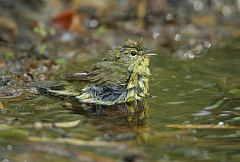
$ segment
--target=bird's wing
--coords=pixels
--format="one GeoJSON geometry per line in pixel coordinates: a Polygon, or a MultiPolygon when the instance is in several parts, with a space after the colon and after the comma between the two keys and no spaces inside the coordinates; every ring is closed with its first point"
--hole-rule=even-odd
{"type": "Polygon", "coordinates": [[[103,61],[94,65],[91,71],[88,75],[88,78],[91,83],[96,85],[100,85],[110,87],[119,87],[126,86],[129,78],[129,73],[127,67],[119,63],[107,61],[103,61]]]}
{"type": "Polygon", "coordinates": [[[88,77],[88,73],[87,72],[84,72],[80,73],[67,73],[63,75],[63,78],[68,81],[88,81],[89,80],[88,77]]]}
{"type": "Polygon", "coordinates": [[[63,78],[68,81],[86,81],[93,84],[97,85],[108,86],[122,86],[126,85],[129,78],[129,73],[127,67],[119,63],[114,62],[110,61],[103,61],[96,63],[92,68],[92,69],[87,72],[73,73],[68,73],[63,75],[63,78]]]}

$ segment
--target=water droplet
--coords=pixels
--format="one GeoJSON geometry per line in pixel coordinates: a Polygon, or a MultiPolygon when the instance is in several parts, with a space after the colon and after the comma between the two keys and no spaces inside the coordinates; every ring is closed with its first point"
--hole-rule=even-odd
{"type": "Polygon", "coordinates": [[[12,151],[13,148],[12,145],[7,145],[7,149],[8,151],[12,151]]]}
{"type": "Polygon", "coordinates": [[[181,39],[181,35],[180,34],[176,34],[174,39],[176,40],[174,41],[180,41],[181,39]]]}
{"type": "Polygon", "coordinates": [[[63,42],[69,42],[75,39],[76,35],[72,33],[66,32],[65,32],[61,35],[60,40],[63,42]]]}
{"type": "Polygon", "coordinates": [[[198,11],[202,10],[204,6],[202,2],[199,0],[195,1],[193,3],[193,8],[197,11],[198,11]]]}
{"type": "Polygon", "coordinates": [[[155,39],[160,35],[159,32],[154,32],[153,35],[154,40],[155,39]]]}
{"type": "Polygon", "coordinates": [[[98,25],[99,24],[97,20],[95,19],[94,19],[90,21],[89,26],[92,28],[96,28],[98,25]]]}
{"type": "Polygon", "coordinates": [[[40,129],[44,126],[43,125],[41,122],[35,122],[34,126],[35,126],[36,129],[40,129]]]}
{"type": "Polygon", "coordinates": [[[204,41],[204,47],[206,48],[210,48],[211,47],[211,43],[208,41],[204,41]]]}
{"type": "Polygon", "coordinates": [[[169,12],[166,16],[166,20],[169,21],[173,20],[174,18],[174,16],[170,13],[169,12]]]}

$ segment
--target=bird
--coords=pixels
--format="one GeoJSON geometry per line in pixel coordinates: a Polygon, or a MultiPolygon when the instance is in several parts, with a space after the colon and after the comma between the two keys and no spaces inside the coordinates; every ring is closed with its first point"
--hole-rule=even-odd
{"type": "Polygon", "coordinates": [[[157,55],[150,52],[152,51],[145,48],[143,39],[142,38],[135,41],[130,39],[128,39],[120,43],[116,48],[109,50],[105,52],[105,56],[94,64],[88,72],[80,73],[69,73],[64,75],[64,77],[67,81],[76,82],[86,82],[85,86],[81,88],[77,88],[73,90],[69,90],[66,88],[62,90],[55,89],[51,88],[46,88],[43,93],[57,97],[68,97],[72,98],[76,100],[80,103],[86,104],[103,105],[107,106],[128,103],[136,103],[139,101],[143,101],[149,94],[149,79],[150,75],[149,64],[149,56],[157,55]]]}

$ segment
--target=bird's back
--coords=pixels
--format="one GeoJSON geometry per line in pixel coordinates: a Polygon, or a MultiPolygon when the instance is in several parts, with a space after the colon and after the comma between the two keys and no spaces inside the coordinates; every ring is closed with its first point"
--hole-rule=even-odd
{"type": "Polygon", "coordinates": [[[104,62],[100,62],[94,65],[91,71],[88,75],[88,79],[90,83],[97,85],[105,86],[110,87],[119,87],[126,86],[130,75],[128,71],[127,67],[122,64],[116,62],[106,61],[102,61],[104,62]]]}

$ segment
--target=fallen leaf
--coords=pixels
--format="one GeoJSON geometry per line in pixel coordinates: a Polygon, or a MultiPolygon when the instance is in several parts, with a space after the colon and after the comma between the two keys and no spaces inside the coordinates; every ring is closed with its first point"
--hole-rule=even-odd
{"type": "Polygon", "coordinates": [[[58,26],[63,28],[64,29],[69,29],[70,26],[74,15],[75,15],[75,11],[71,10],[67,10],[69,11],[66,11],[62,13],[61,13],[58,15],[52,18],[51,21],[52,23],[58,25],[58,26]]]}
{"type": "Polygon", "coordinates": [[[207,124],[168,124],[170,125],[166,125],[166,127],[171,128],[187,129],[240,129],[240,127],[236,126],[225,125],[221,125],[207,124]]]}
{"type": "Polygon", "coordinates": [[[83,32],[85,31],[84,27],[82,27],[81,23],[81,19],[80,15],[79,15],[73,10],[68,10],[64,12],[59,14],[60,15],[57,15],[50,20],[51,23],[57,27],[61,29],[77,32],[83,32]]]}
{"type": "Polygon", "coordinates": [[[0,60],[0,68],[4,68],[6,65],[4,61],[2,60],[0,60]]]}
{"type": "Polygon", "coordinates": [[[5,109],[4,105],[0,102],[0,110],[1,110],[5,109]]]}

